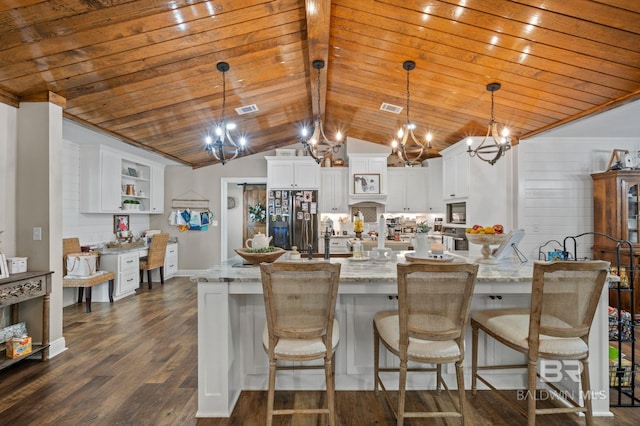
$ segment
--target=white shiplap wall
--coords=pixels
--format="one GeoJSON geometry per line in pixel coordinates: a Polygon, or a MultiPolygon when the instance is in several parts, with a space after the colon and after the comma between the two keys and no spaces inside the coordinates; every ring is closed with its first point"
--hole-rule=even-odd
{"type": "MultiPolygon", "coordinates": [[[[536,138],[521,141],[518,147],[517,221],[520,227],[526,231],[526,236],[519,245],[520,250],[531,260],[537,260],[540,246],[550,240],[558,240],[561,244],[565,237],[593,231],[593,186],[590,174],[605,170],[613,149],[626,149],[632,152],[638,161],[637,153],[640,148],[640,137],[637,138],[536,138]]],[[[591,257],[591,247],[593,240],[590,236],[578,238],[578,257],[591,257]]],[[[550,245],[544,249],[544,253],[553,249],[550,245]]]]}
{"type": "MultiPolygon", "coordinates": [[[[63,148],[63,234],[63,238],[78,237],[83,245],[102,243],[114,240],[115,236],[113,229],[113,214],[80,213],[80,185],[79,146],[73,142],[64,141],[63,148]]],[[[149,229],[149,214],[130,214],[130,228],[136,235],[143,231],[149,229]]]]}

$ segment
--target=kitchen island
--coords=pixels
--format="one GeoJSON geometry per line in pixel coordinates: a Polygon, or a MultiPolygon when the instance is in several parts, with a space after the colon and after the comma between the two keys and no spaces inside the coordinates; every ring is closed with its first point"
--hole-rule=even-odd
{"type": "MultiPolygon", "coordinates": [[[[268,370],[267,358],[262,347],[262,335],[265,317],[259,266],[243,266],[240,257],[226,262],[190,279],[198,285],[198,417],[229,417],[242,390],[267,390],[268,370]]],[[[329,261],[342,264],[336,314],[340,327],[340,343],[336,351],[335,369],[337,390],[373,390],[373,342],[372,319],[376,312],[397,307],[396,263],[405,261],[403,251],[391,261],[355,261],[348,258],[333,258],[329,261]]],[[[522,264],[515,260],[494,265],[480,264],[471,310],[529,306],[533,262],[522,264]]],[[[590,359],[591,386],[597,396],[593,401],[594,416],[609,416],[607,296],[605,288],[592,326],[590,359]]],[[[300,370],[277,375],[277,389],[324,389],[324,374],[308,370],[300,370]]],[[[524,361],[522,355],[513,351],[508,352],[481,334],[480,338],[479,361],[513,363],[524,361]]],[[[501,389],[526,389],[525,371],[496,372],[494,381],[501,389]]],[[[471,330],[468,326],[466,342],[465,381],[470,384],[471,330]]],[[[434,375],[429,375],[429,383],[422,374],[419,383],[408,380],[407,388],[435,388],[434,375]]],[[[451,387],[456,387],[454,366],[444,367],[443,374],[451,387]]],[[[388,366],[397,365],[397,359],[382,352],[380,362],[388,366]]],[[[390,388],[397,385],[397,374],[388,373],[390,388]]],[[[458,252],[454,261],[475,261],[465,257],[466,253],[458,252]]],[[[567,383],[567,390],[576,391],[579,385],[575,383],[567,383]]]]}

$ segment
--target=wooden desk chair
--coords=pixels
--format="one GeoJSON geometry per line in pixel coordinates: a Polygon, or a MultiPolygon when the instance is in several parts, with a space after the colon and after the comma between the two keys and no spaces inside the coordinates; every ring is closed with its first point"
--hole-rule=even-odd
{"type": "MultiPolygon", "coordinates": [[[[564,405],[552,408],[536,408],[536,387],[538,374],[547,387],[557,389],[551,377],[545,378],[544,372],[539,373],[537,369],[538,361],[542,358],[541,365],[547,360],[578,360],[582,366],[581,379],[583,395],[589,395],[590,388],[588,358],[589,354],[588,337],[595,311],[600,298],[609,267],[609,261],[557,261],[550,263],[535,262],[534,267],[530,309],[498,309],[473,312],[471,316],[472,334],[472,390],[475,395],[477,389],[476,384],[478,379],[527,418],[530,426],[536,424],[536,415],[561,413],[584,412],[587,425],[592,425],[592,406],[590,397],[584,398],[584,405],[580,406],[578,394],[575,399],[567,398],[564,405]],[[490,384],[487,378],[480,375],[477,370],[505,369],[503,368],[526,368],[528,377],[526,398],[527,410],[490,384]],[[507,366],[488,365],[478,366],[477,358],[479,329],[498,342],[526,355],[527,364],[507,366]]],[[[567,396],[567,392],[558,392],[557,397],[567,396]]]]}
{"type": "Polygon", "coordinates": [[[379,385],[397,420],[397,425],[403,425],[405,418],[419,418],[452,417],[460,418],[465,423],[465,401],[463,368],[465,332],[478,269],[478,265],[463,263],[414,263],[397,265],[398,311],[384,311],[376,313],[373,321],[374,343],[374,392],[378,392],[379,385]],[[441,373],[442,364],[455,362],[458,393],[458,404],[457,411],[441,411],[437,412],[417,411],[409,412],[405,411],[405,403],[407,372],[436,372],[436,387],[439,394],[442,385],[455,407],[455,401],[441,373]],[[381,379],[380,372],[399,372],[399,392],[396,409],[390,395],[381,379]],[[400,368],[380,368],[380,344],[381,340],[387,350],[400,358],[400,368]],[[407,368],[408,361],[420,363],[436,364],[436,368],[407,368]]]}
{"type": "Polygon", "coordinates": [[[64,274],[63,283],[63,287],[72,288],[78,288],[78,304],[82,303],[84,290],[86,287],[86,313],[91,312],[92,287],[96,285],[108,282],[109,293],[108,291],[110,303],[113,303],[114,280],[115,276],[114,272],[104,271],[99,275],[95,275],[87,278],[75,277],[67,277],[66,261],[69,254],[81,252],[81,247],[78,238],[68,238],[63,240],[63,268],[64,274]]]}
{"type": "Polygon", "coordinates": [[[148,288],[152,290],[152,270],[158,268],[159,268],[160,280],[162,286],[164,283],[164,263],[169,233],[153,234],[147,256],[140,259],[139,263],[140,275],[140,287],[143,287],[144,275],[144,271],[147,270],[148,288]]]}
{"type": "Polygon", "coordinates": [[[335,413],[333,356],[339,340],[339,326],[334,318],[341,265],[324,262],[281,262],[260,264],[266,315],[266,326],[263,333],[263,344],[269,360],[269,377],[266,425],[272,425],[274,415],[309,414],[327,413],[332,426],[336,424],[335,413]],[[309,369],[319,369],[324,368],[327,394],[327,408],[307,409],[298,408],[274,410],[276,370],[309,369]],[[324,358],[324,365],[283,366],[277,365],[277,361],[306,361],[324,358]]]}

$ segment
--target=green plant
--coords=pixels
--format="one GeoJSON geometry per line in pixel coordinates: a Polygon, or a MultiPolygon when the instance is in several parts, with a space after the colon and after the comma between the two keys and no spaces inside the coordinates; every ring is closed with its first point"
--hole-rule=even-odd
{"type": "Polygon", "coordinates": [[[424,221],[417,224],[417,233],[427,233],[432,229],[429,225],[428,227],[427,221],[424,221]]]}

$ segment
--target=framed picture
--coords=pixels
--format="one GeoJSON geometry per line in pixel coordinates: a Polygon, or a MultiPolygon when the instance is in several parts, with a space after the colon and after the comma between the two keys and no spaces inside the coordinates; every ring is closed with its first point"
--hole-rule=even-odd
{"type": "Polygon", "coordinates": [[[0,254],[0,278],[5,278],[9,277],[9,274],[5,255],[1,251],[0,254]]]}
{"type": "Polygon", "coordinates": [[[122,231],[126,231],[130,230],[129,227],[129,215],[114,215],[114,233],[116,233],[122,231]]]}
{"type": "Polygon", "coordinates": [[[137,172],[135,168],[129,167],[128,170],[129,176],[135,177],[139,177],[138,176],[137,172]]]}
{"type": "Polygon", "coordinates": [[[362,194],[369,193],[376,194],[380,193],[380,174],[354,174],[354,194],[362,194]]]}

